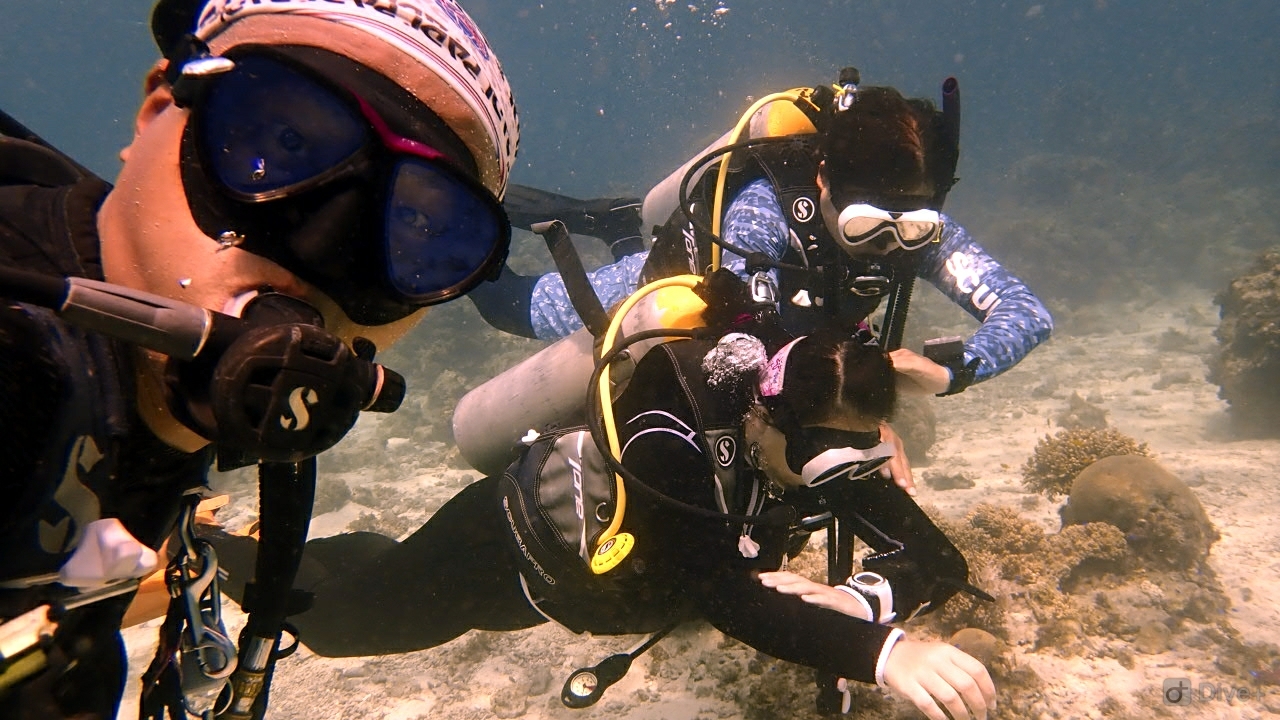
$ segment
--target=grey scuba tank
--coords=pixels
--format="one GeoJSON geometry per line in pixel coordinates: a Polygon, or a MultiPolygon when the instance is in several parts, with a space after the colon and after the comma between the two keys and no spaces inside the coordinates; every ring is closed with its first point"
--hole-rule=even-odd
{"type": "MultiPolygon", "coordinates": [[[[584,328],[558,341],[467,393],[457,404],[452,420],[455,444],[468,464],[489,476],[501,473],[519,456],[523,439],[531,430],[541,432],[550,427],[563,428],[584,423],[587,397],[594,396],[595,388],[587,388],[596,363],[595,338],[584,328]]],[[[690,290],[701,278],[690,275],[663,279],[648,286],[651,290],[642,297],[636,297],[620,324],[622,336],[653,328],[692,328],[702,325],[701,312],[707,306],[690,290]]],[[[657,339],[640,342],[628,348],[629,360],[616,361],[610,370],[614,397],[623,389],[642,354],[663,340],[657,339]]]]}

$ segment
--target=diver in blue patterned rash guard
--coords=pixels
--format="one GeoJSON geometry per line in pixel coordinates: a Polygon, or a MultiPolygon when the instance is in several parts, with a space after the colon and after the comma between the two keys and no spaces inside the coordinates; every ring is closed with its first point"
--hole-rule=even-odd
{"type": "MultiPolygon", "coordinates": [[[[897,285],[919,277],[934,285],[982,324],[957,353],[940,365],[909,349],[892,350],[896,369],[910,381],[903,389],[950,395],[1010,369],[1052,333],[1052,319],[1046,307],[1023,282],[990,256],[959,223],[939,211],[953,180],[958,150],[958,94],[952,79],[944,89],[944,111],[937,111],[931,101],[905,98],[891,87],[858,87],[855,79],[821,112],[817,133],[795,141],[747,149],[742,180],[723,215],[723,243],[742,252],[724,251],[722,265],[747,278],[747,254],[773,285],[784,324],[792,334],[833,326],[857,332],[897,285]],[[947,108],[948,90],[954,97],[955,109],[947,108]]],[[[647,281],[676,274],[702,271],[709,265],[709,242],[699,236],[699,227],[678,210],[658,233],[651,251],[632,254],[587,275],[604,308],[614,306],[647,281]]],[[[528,283],[528,319],[501,329],[543,339],[560,338],[582,327],[558,272],[535,278],[508,277],[528,283]]],[[[492,306],[472,294],[483,315],[494,324],[492,306]]]]}

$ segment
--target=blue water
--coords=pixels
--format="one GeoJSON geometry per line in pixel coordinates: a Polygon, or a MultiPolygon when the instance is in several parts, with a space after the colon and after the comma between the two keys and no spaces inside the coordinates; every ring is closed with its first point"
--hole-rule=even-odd
{"type": "MultiPolygon", "coordinates": [[[[524,122],[516,182],[588,195],[610,188],[640,192],[732,124],[749,100],[771,91],[832,80],[841,65],[856,65],[871,84],[891,84],[913,95],[934,96],[943,77],[958,76],[964,96],[962,176],[991,183],[1017,156],[1030,152],[1090,152],[1152,169],[1214,162],[1215,153],[1247,158],[1277,171],[1275,146],[1264,157],[1243,153],[1235,144],[1260,137],[1233,137],[1231,130],[1254,119],[1273,119],[1280,108],[1280,5],[1264,0],[1229,2],[1066,0],[1055,2],[804,2],[603,2],[563,0],[528,2],[481,0],[465,4],[505,64],[524,122]]],[[[149,37],[147,3],[140,0],[6,0],[0,27],[0,106],[104,175],[115,173],[114,150],[127,140],[145,69],[157,56],[149,37]]]]}
{"type": "MultiPolygon", "coordinates": [[[[1280,5],[1268,0],[1225,2],[1075,0],[1054,2],[808,2],[802,3],[555,0],[541,3],[477,0],[465,4],[502,60],[513,87],[524,126],[514,181],[580,196],[641,194],[733,124],[754,98],[783,89],[833,81],[841,66],[858,66],[866,83],[894,85],[909,95],[936,98],[941,81],[952,74],[960,80],[964,111],[960,178],[947,207],[1047,295],[1089,297],[1120,261],[1142,268],[1162,260],[1184,268],[1207,238],[1253,251],[1277,242],[1275,227],[1280,226],[1280,139],[1274,129],[1280,103],[1280,5]],[[1073,248],[1041,247],[1015,236],[1028,231],[1044,241],[1046,227],[1008,227],[1017,211],[1058,214],[1072,229],[1073,248]],[[1184,251],[1146,258],[1155,245],[1185,244],[1184,251]],[[1242,187],[1256,190],[1246,198],[1223,199],[1242,187]],[[1211,218],[1220,212],[1233,219],[1225,228],[1211,218]]],[[[0,33],[0,106],[107,178],[118,170],[117,151],[130,137],[143,74],[157,56],[148,30],[148,3],[137,0],[6,0],[0,33]]],[[[1237,268],[1199,268],[1189,279],[1218,285],[1237,268]]]]}
{"type": "MultiPolygon", "coordinates": [[[[969,0],[754,1],[472,0],[464,3],[506,67],[522,117],[522,143],[512,181],[576,196],[641,194],[734,123],[752,100],[773,91],[833,81],[842,65],[856,65],[866,83],[893,85],[909,95],[936,98],[944,77],[959,78],[964,109],[959,183],[947,208],[1036,290],[1064,320],[1083,302],[1122,300],[1135,290],[1134,276],[1168,291],[1180,283],[1218,289],[1262,248],[1280,245],[1280,4],[1272,0],[1067,0],[1004,2],[969,0]]],[[[158,58],[148,27],[149,0],[4,0],[0,5],[0,107],[109,180],[118,170],[117,153],[130,139],[145,72],[158,58]]],[[[444,308],[459,369],[492,352],[496,342],[473,314],[444,308]]],[[[458,388],[436,388],[434,367],[410,386],[456,396],[458,388]]],[[[396,350],[411,358],[410,340],[396,350]]]]}
{"type": "MultiPolygon", "coordinates": [[[[611,187],[640,192],[729,126],[754,95],[831,80],[843,64],[861,68],[865,82],[896,86],[913,95],[936,96],[938,83],[950,75],[960,79],[965,105],[963,173],[978,178],[997,176],[1011,159],[1028,151],[1090,151],[1121,156],[1135,167],[1164,167],[1180,155],[1211,161],[1213,146],[1236,141],[1229,129],[1252,118],[1274,118],[1280,106],[1280,5],[1264,0],[1193,3],[1075,0],[1052,3],[934,3],[928,0],[811,3],[600,1],[479,1],[465,4],[506,66],[525,125],[516,181],[587,196],[611,187]]],[[[128,139],[130,114],[141,93],[140,75],[157,56],[147,31],[147,4],[139,0],[43,0],[36,4],[8,0],[0,15],[0,105],[102,173],[114,173],[114,147],[128,139]]]]}

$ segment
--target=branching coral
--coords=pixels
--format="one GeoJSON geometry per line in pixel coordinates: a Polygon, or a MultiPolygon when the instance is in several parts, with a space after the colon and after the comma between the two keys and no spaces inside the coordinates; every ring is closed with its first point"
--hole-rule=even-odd
{"type": "Polygon", "coordinates": [[[1101,458],[1118,455],[1135,455],[1150,456],[1147,444],[1137,442],[1132,438],[1113,429],[1076,428],[1061,431],[1051,437],[1047,435],[1039,441],[1032,455],[1022,467],[1024,485],[1031,489],[1045,494],[1052,498],[1068,494],[1073,480],[1079,472],[1101,458]]]}
{"type": "Polygon", "coordinates": [[[1063,592],[1078,574],[1092,570],[1119,570],[1125,565],[1128,551],[1123,533],[1109,525],[1098,523],[1071,527],[1058,534],[1046,534],[1040,526],[1009,508],[980,504],[960,523],[942,522],[943,529],[970,563],[970,581],[1003,600],[988,604],[964,594],[956,595],[931,618],[940,632],[951,632],[963,627],[982,628],[1001,638],[1008,635],[1003,623],[1005,607],[1010,600],[1026,606],[1040,622],[1050,622],[1063,617],[1074,618],[1079,615],[1071,598],[1063,592]]]}

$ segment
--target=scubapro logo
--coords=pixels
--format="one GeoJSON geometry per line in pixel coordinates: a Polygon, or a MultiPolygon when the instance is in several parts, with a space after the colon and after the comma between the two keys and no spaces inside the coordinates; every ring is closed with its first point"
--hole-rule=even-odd
{"type": "Polygon", "coordinates": [[[715,442],[715,454],[717,463],[722,467],[730,467],[733,463],[736,457],[736,442],[732,436],[722,436],[715,442]]]}
{"type": "Polygon", "coordinates": [[[815,205],[812,199],[806,196],[802,196],[794,200],[791,208],[792,214],[795,220],[799,222],[807,222],[812,219],[815,213],[815,205]]]}
{"type": "Polygon", "coordinates": [[[314,389],[303,386],[298,386],[290,393],[288,398],[289,412],[282,415],[279,419],[280,425],[286,430],[302,431],[309,426],[310,418],[309,407],[319,403],[318,395],[314,389]]]}

